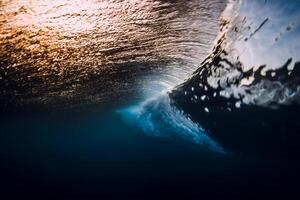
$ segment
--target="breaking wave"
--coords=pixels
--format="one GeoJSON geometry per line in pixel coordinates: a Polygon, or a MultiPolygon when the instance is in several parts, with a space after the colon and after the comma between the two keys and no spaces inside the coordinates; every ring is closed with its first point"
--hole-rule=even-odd
{"type": "Polygon", "coordinates": [[[173,133],[185,136],[198,143],[209,143],[214,140],[226,149],[239,151],[281,154],[297,152],[300,128],[297,121],[300,112],[299,108],[300,96],[300,44],[299,40],[300,26],[300,1],[271,0],[265,1],[256,0],[254,1],[230,1],[220,20],[220,34],[211,53],[201,64],[191,77],[168,92],[170,99],[159,98],[144,103],[132,110],[137,120],[145,131],[154,135],[164,135],[167,129],[172,129],[173,133]]]}

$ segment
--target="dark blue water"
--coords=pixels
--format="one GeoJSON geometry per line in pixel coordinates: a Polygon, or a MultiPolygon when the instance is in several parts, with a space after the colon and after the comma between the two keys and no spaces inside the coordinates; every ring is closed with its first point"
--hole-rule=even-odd
{"type": "Polygon", "coordinates": [[[148,136],[134,126],[129,126],[117,112],[109,110],[105,111],[101,110],[101,112],[78,117],[58,116],[36,118],[2,118],[1,123],[0,149],[1,165],[1,194],[16,197],[28,196],[39,199],[87,199],[112,198],[116,199],[191,198],[230,198],[237,197],[290,196],[295,193],[299,165],[291,160],[282,159],[278,160],[235,154],[222,154],[208,150],[198,145],[183,140],[148,136]]]}

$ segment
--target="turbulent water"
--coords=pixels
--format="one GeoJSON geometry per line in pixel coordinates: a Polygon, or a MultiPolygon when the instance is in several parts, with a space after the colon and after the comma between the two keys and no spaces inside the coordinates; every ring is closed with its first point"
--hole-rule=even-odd
{"type": "MultiPolygon", "coordinates": [[[[300,97],[299,76],[299,64],[300,59],[299,52],[300,48],[299,41],[299,2],[272,1],[258,2],[260,1],[246,2],[243,1],[238,4],[231,3],[230,8],[225,12],[222,24],[222,33],[212,53],[206,59],[188,82],[199,82],[188,85],[190,87],[194,86],[199,94],[201,89],[204,92],[202,98],[206,98],[205,91],[226,98],[231,98],[235,99],[235,107],[240,107],[241,104],[259,105],[265,107],[275,107],[278,105],[288,105],[294,102],[299,102],[300,97]]],[[[195,101],[198,100],[192,96],[194,92],[187,88],[186,94],[195,101]]],[[[213,96],[207,97],[213,99],[213,96]]]]}
{"type": "Polygon", "coordinates": [[[218,27],[218,19],[225,6],[225,1],[215,0],[207,2],[202,0],[187,1],[147,0],[136,1],[132,0],[121,1],[91,0],[86,1],[76,0],[38,1],[5,0],[0,2],[0,105],[2,110],[21,109],[25,107],[41,105],[59,107],[76,107],[77,105],[102,104],[113,99],[132,98],[132,94],[139,90],[151,90],[143,84],[145,79],[149,80],[153,88],[170,81],[177,83],[189,74],[207,54],[217,33],[218,27]],[[159,82],[155,77],[156,73],[160,75],[159,82]],[[151,73],[153,77],[147,78],[151,73]]]}
{"type": "Polygon", "coordinates": [[[241,151],[267,153],[274,155],[280,154],[289,155],[299,152],[299,135],[300,127],[298,122],[300,93],[300,47],[299,36],[300,30],[299,1],[232,1],[223,15],[220,35],[212,52],[190,78],[171,92],[170,96],[174,100],[174,104],[183,109],[186,114],[190,116],[192,120],[202,125],[205,130],[214,138],[225,146],[238,152],[241,151]]]}

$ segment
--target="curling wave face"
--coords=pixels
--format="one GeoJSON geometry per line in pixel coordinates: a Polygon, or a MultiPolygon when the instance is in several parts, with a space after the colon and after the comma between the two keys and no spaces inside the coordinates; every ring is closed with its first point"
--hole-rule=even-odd
{"type": "Polygon", "coordinates": [[[256,0],[254,1],[232,1],[225,11],[221,23],[221,33],[211,54],[204,60],[199,68],[194,73],[191,78],[175,88],[170,94],[175,106],[183,110],[193,121],[201,124],[210,134],[214,138],[228,148],[250,152],[257,151],[265,153],[291,154],[299,151],[298,145],[300,128],[297,119],[300,113],[299,105],[300,99],[300,23],[300,1],[271,0],[265,1],[256,0]]]}

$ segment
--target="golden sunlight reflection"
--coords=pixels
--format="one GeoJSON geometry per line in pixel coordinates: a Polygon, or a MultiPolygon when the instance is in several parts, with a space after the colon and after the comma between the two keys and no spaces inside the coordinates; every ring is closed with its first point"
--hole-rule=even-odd
{"type": "Polygon", "coordinates": [[[97,102],[110,95],[122,92],[126,93],[133,89],[132,84],[138,75],[166,70],[166,74],[172,72],[171,76],[181,76],[194,70],[207,53],[213,40],[216,36],[218,28],[217,20],[225,4],[214,0],[209,3],[198,1],[136,0],[54,0],[50,1],[36,0],[5,0],[0,2],[0,42],[1,80],[1,96],[7,100],[9,104],[11,99],[17,100],[19,104],[30,102],[40,102],[47,103],[58,97],[69,98],[80,96],[82,101],[90,101],[97,102]],[[172,66],[172,70],[168,69],[167,65],[172,66]]]}

